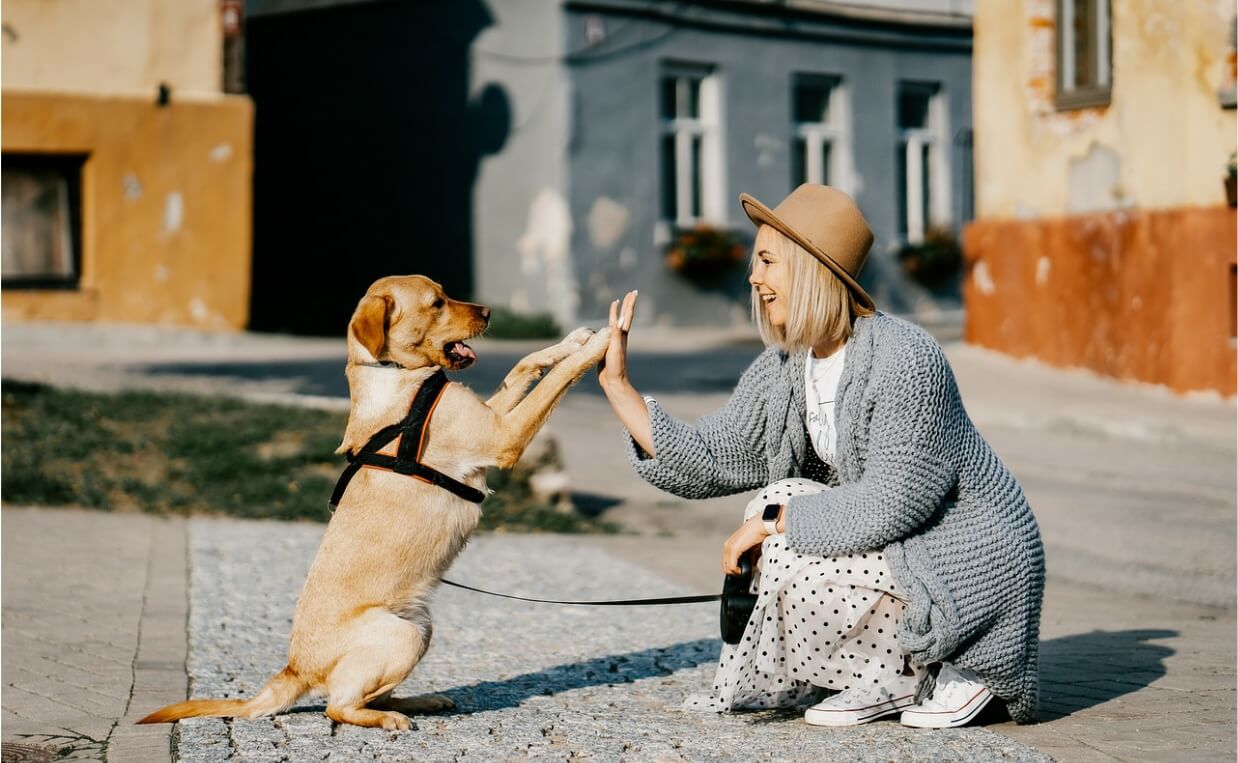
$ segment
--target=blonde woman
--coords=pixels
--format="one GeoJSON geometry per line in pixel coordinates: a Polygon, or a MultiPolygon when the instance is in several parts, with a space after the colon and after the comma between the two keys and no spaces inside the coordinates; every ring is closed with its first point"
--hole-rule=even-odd
{"type": "Polygon", "coordinates": [[[685,498],[704,498],[761,489],[722,551],[723,572],[735,575],[741,555],[760,553],[753,588],[758,600],[740,643],[724,646],[711,695],[689,698],[687,707],[716,711],[792,706],[829,689],[835,693],[805,711],[805,721],[818,725],[853,725],[896,714],[909,727],[946,727],[966,725],[994,696],[1005,702],[1012,719],[1034,721],[1038,695],[1038,635],[1044,576],[1042,540],[1023,491],[968,419],[944,353],[926,331],[878,311],[857,280],[874,236],[850,197],[831,187],[804,184],[772,210],[746,194],[739,199],[757,229],[751,272],[753,314],[767,348],[745,371],[726,407],[691,424],[677,420],[635,390],[627,376],[626,345],[636,301],[635,291],[611,306],[612,343],[598,374],[602,387],[626,430],[630,459],[637,473],[651,484],[685,498]]]}

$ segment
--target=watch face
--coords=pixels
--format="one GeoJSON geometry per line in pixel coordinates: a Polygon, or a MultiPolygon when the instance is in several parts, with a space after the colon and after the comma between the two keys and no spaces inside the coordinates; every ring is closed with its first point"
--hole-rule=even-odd
{"type": "Polygon", "coordinates": [[[781,508],[781,504],[768,504],[765,508],[762,517],[763,521],[775,521],[778,517],[781,508]]]}

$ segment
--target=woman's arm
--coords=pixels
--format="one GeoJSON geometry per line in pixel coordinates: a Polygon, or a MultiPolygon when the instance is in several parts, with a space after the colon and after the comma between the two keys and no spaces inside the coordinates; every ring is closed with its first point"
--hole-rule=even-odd
{"type": "Polygon", "coordinates": [[[638,292],[634,290],[624,296],[621,309],[618,299],[611,303],[609,321],[612,331],[610,342],[606,355],[599,365],[599,382],[612,408],[631,436],[648,457],[652,458],[656,455],[648,409],[643,398],[630,382],[627,371],[626,354],[628,333],[631,327],[635,304],[638,292]]]}
{"type": "Polygon", "coordinates": [[[765,484],[768,476],[764,455],[764,404],[761,392],[769,382],[768,375],[776,370],[774,357],[767,353],[758,358],[743,375],[731,399],[723,409],[701,418],[693,425],[671,417],[653,401],[647,402],[628,380],[626,359],[627,337],[632,325],[636,292],[630,292],[621,302],[612,303],[610,321],[614,329],[607,355],[599,366],[599,381],[614,411],[627,428],[629,457],[634,469],[641,478],[661,489],[684,498],[705,498],[742,492],[765,484]]]}

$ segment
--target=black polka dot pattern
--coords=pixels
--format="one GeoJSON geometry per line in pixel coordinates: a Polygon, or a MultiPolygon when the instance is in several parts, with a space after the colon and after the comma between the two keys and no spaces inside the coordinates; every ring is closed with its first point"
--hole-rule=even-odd
{"type": "MultiPolygon", "coordinates": [[[[752,586],[759,598],[740,644],[724,644],[711,694],[690,696],[684,706],[689,709],[719,712],[743,709],[763,709],[795,705],[819,687],[839,691],[862,685],[874,686],[893,681],[905,667],[895,631],[905,604],[880,550],[829,558],[797,553],[786,547],[785,536],[779,535],[766,538],[752,586]]],[[[744,519],[760,512],[767,503],[784,502],[793,496],[819,492],[829,487],[809,479],[792,478],[769,485],[749,505],[744,519]]]]}

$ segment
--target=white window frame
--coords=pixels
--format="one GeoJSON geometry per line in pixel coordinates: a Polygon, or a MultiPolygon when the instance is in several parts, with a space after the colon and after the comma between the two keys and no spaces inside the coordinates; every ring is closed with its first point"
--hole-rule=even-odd
{"type": "Polygon", "coordinates": [[[931,227],[943,227],[952,224],[950,172],[948,145],[949,126],[944,87],[936,83],[909,83],[899,83],[899,88],[906,86],[918,88],[931,87],[935,90],[929,97],[927,116],[928,126],[921,128],[899,128],[900,141],[904,150],[906,206],[905,232],[907,244],[923,243],[926,231],[931,227]],[[930,179],[928,207],[930,219],[924,220],[924,201],[922,197],[923,178],[922,149],[927,145],[930,179]]]}
{"type": "Polygon", "coordinates": [[[725,220],[725,186],[721,120],[723,91],[721,79],[713,67],[687,64],[664,64],[659,74],[659,91],[665,78],[676,79],[676,116],[668,119],[660,114],[661,135],[673,135],[675,142],[675,167],[676,219],[667,221],[679,227],[688,227],[703,222],[721,225],[725,220]],[[699,187],[701,196],[700,216],[692,215],[692,138],[699,138],[701,142],[699,187]],[[685,102],[691,98],[691,80],[699,80],[697,117],[686,116],[685,102]]]}
{"type": "Polygon", "coordinates": [[[849,92],[840,76],[833,75],[798,74],[793,78],[792,93],[793,100],[797,97],[796,90],[804,85],[828,86],[829,92],[826,119],[813,122],[793,122],[795,136],[804,140],[805,155],[804,159],[805,175],[803,182],[818,184],[828,183],[851,195],[855,194],[855,173],[853,156],[849,92]],[[829,167],[824,166],[822,159],[822,149],[827,143],[830,147],[829,167]]]}

